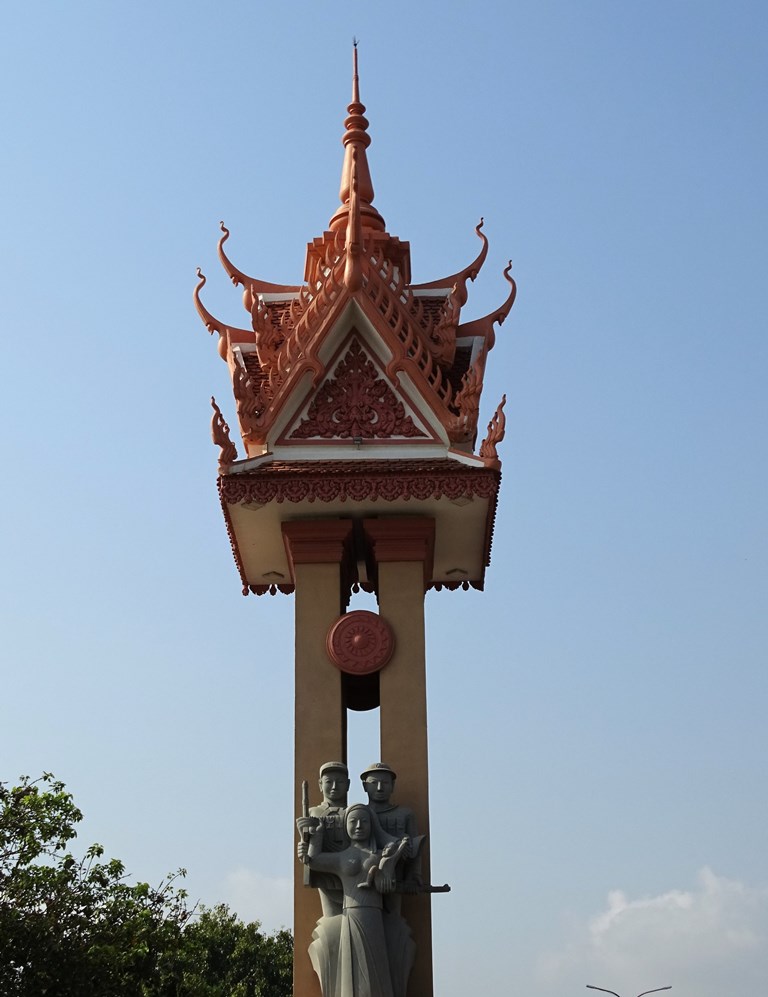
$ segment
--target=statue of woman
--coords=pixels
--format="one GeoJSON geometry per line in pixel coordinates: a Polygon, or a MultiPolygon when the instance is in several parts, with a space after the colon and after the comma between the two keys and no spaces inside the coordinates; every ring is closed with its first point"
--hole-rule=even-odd
{"type": "Polygon", "coordinates": [[[355,804],[346,810],[345,827],[351,845],[341,852],[323,852],[320,827],[308,828],[309,842],[299,841],[297,856],[315,870],[336,874],[344,891],[342,915],[321,918],[314,929],[309,954],[314,969],[320,981],[323,997],[403,997],[416,949],[405,921],[398,915],[383,912],[382,894],[395,888],[395,867],[399,859],[408,854],[410,843],[408,837],[388,844],[382,850],[377,847],[375,821],[367,805],[355,804]]]}

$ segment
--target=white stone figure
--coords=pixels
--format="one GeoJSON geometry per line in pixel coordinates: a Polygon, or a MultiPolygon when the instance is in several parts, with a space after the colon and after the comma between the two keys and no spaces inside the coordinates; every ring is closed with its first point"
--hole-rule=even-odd
{"type": "MultiPolygon", "coordinates": [[[[308,809],[308,813],[296,822],[302,838],[313,828],[322,828],[321,851],[338,852],[347,848],[348,840],[344,825],[344,816],[350,782],[347,766],[338,760],[322,763],[319,772],[319,787],[323,797],[323,803],[308,809]]],[[[340,885],[335,876],[313,871],[308,884],[319,889],[323,916],[332,916],[341,913],[343,896],[340,885]]]]}
{"type": "Polygon", "coordinates": [[[323,917],[317,922],[309,949],[311,962],[320,981],[323,997],[404,997],[415,953],[415,946],[406,923],[398,914],[384,911],[383,895],[394,890],[396,864],[411,851],[410,839],[406,837],[379,847],[381,832],[368,805],[356,804],[346,810],[345,827],[350,845],[341,852],[323,852],[321,826],[299,828],[309,841],[300,840],[297,849],[299,859],[306,862],[312,870],[337,875],[343,894],[342,914],[323,917]]]}
{"type": "Polygon", "coordinates": [[[413,846],[409,855],[401,860],[397,871],[398,891],[388,896],[385,901],[385,907],[399,914],[403,893],[418,893],[422,887],[422,875],[418,844],[421,840],[418,833],[416,816],[410,808],[390,802],[395,786],[396,774],[390,766],[383,762],[375,762],[362,772],[360,776],[363,788],[368,797],[369,803],[385,835],[398,840],[406,835],[410,838],[413,846]]]}

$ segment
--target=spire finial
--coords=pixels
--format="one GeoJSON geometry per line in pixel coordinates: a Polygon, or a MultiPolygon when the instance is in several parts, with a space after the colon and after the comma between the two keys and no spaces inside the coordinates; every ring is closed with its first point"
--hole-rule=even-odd
{"type": "Polygon", "coordinates": [[[358,39],[353,36],[353,71],[352,94],[352,103],[359,103],[359,85],[358,62],[358,39]]]}
{"type": "Polygon", "coordinates": [[[348,106],[348,115],[345,121],[345,132],[342,138],[345,151],[339,196],[342,205],[335,213],[329,223],[331,230],[345,229],[348,221],[353,165],[353,152],[357,152],[356,159],[357,192],[359,197],[361,222],[362,228],[385,231],[385,222],[372,203],[374,199],[374,191],[367,159],[366,150],[370,144],[371,138],[367,131],[369,122],[364,116],[365,106],[361,103],[359,93],[358,54],[358,42],[356,37],[353,41],[353,61],[352,100],[348,106]]]}

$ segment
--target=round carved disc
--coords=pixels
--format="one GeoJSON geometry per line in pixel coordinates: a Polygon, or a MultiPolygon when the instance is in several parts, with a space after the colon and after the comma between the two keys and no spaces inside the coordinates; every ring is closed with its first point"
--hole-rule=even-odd
{"type": "Polygon", "coordinates": [[[373,673],[384,667],[390,659],[394,650],[394,635],[388,623],[380,616],[372,612],[363,610],[355,610],[340,617],[330,628],[327,638],[327,651],[332,662],[343,672],[358,675],[373,673]]]}

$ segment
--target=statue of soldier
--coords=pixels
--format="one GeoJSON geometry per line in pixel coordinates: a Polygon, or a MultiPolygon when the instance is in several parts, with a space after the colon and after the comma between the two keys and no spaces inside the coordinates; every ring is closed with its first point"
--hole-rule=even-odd
{"type": "MultiPolygon", "coordinates": [[[[412,810],[407,807],[392,803],[390,798],[394,790],[396,774],[392,768],[383,762],[375,762],[361,773],[361,782],[369,800],[369,805],[376,815],[383,831],[395,841],[407,836],[413,842],[408,856],[398,863],[397,878],[401,882],[404,892],[418,892],[422,884],[421,873],[421,865],[418,855],[421,840],[418,834],[416,817],[412,810]]],[[[394,913],[400,913],[401,893],[389,893],[385,898],[385,907],[394,913]]]]}
{"type": "MultiPolygon", "coordinates": [[[[300,834],[311,827],[322,826],[322,852],[340,852],[349,846],[344,824],[345,812],[350,781],[347,766],[341,761],[330,761],[321,765],[319,772],[319,787],[323,797],[323,803],[309,808],[309,816],[297,819],[297,826],[300,834]]],[[[319,889],[323,915],[328,917],[342,913],[343,895],[340,881],[333,873],[311,871],[309,883],[319,889]]]]}

